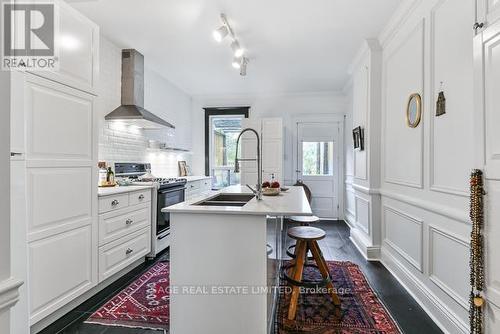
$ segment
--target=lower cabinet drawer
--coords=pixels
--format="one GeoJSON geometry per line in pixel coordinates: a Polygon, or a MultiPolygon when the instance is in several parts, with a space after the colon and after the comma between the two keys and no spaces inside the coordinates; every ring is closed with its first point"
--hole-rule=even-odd
{"type": "Polygon", "coordinates": [[[101,246],[115,240],[125,236],[133,232],[149,226],[151,222],[151,208],[148,204],[143,206],[138,206],[130,207],[120,210],[106,213],[99,216],[99,246],[101,246]]]}
{"type": "Polygon", "coordinates": [[[150,252],[151,248],[151,228],[147,227],[108,244],[99,248],[99,282],[101,282],[123,269],[134,262],[140,259],[150,252]]]}
{"type": "Polygon", "coordinates": [[[118,195],[113,195],[101,197],[99,199],[99,214],[120,209],[128,206],[129,204],[129,195],[127,194],[116,194],[118,195]]]}
{"type": "Polygon", "coordinates": [[[202,179],[204,180],[200,180],[201,191],[203,192],[207,192],[211,190],[211,180],[209,179],[202,179]]]}
{"type": "Polygon", "coordinates": [[[129,205],[133,205],[145,203],[150,203],[151,201],[151,189],[147,189],[142,191],[133,192],[129,194],[129,205]]]}

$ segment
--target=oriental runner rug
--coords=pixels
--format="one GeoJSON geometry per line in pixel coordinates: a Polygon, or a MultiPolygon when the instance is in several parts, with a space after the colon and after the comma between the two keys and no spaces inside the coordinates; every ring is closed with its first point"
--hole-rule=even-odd
{"type": "MultiPolygon", "coordinates": [[[[341,311],[336,310],[330,295],[326,294],[324,289],[311,289],[300,294],[297,312],[295,320],[288,320],[288,308],[291,295],[289,289],[280,289],[280,301],[278,307],[277,334],[297,334],[301,333],[320,334],[401,334],[400,329],[369,284],[358,266],[350,262],[327,261],[331,277],[335,288],[341,301],[341,311]]],[[[304,270],[304,278],[310,280],[321,280],[318,270],[307,266],[304,270]]],[[[287,288],[287,282],[282,279],[281,285],[287,288]]]]}
{"type": "Polygon", "coordinates": [[[168,291],[169,283],[169,262],[158,262],[146,272],[123,290],[107,302],[84,322],[89,323],[113,326],[152,329],[161,329],[164,333],[168,333],[169,323],[169,295],[168,291]]]}

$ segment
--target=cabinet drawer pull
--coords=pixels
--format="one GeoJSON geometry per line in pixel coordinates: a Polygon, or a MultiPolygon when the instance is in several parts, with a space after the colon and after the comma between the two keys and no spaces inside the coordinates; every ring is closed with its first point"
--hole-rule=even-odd
{"type": "Polygon", "coordinates": [[[131,219],[127,219],[126,222],[127,225],[129,225],[133,223],[133,220],[131,219]]]}
{"type": "Polygon", "coordinates": [[[128,255],[132,253],[133,251],[133,249],[127,248],[126,253],[126,255],[128,255]]]}
{"type": "Polygon", "coordinates": [[[143,200],[144,199],[144,195],[142,193],[138,198],[139,200],[143,200]]]}
{"type": "Polygon", "coordinates": [[[115,206],[119,204],[119,201],[115,199],[115,201],[114,199],[111,203],[112,206],[115,206]]]}

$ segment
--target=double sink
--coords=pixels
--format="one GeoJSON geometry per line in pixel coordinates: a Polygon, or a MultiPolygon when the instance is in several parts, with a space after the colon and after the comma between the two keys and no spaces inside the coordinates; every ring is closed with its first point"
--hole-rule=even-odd
{"type": "Polygon", "coordinates": [[[241,207],[248,203],[251,199],[255,197],[253,194],[242,194],[244,193],[226,194],[222,193],[206,199],[202,201],[192,204],[199,206],[228,206],[241,207]]]}

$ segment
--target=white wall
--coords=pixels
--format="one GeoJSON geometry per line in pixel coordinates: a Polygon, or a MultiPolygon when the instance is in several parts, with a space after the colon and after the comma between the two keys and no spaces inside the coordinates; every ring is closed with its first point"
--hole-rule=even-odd
{"type": "MultiPolygon", "coordinates": [[[[474,1],[434,0],[404,1],[396,14],[379,37],[382,48],[382,94],[380,186],[367,189],[370,194],[380,194],[381,246],[381,261],[403,283],[444,331],[451,333],[466,333],[468,329],[468,242],[470,230],[468,215],[468,180],[473,164],[473,45],[474,1]],[[423,99],[423,116],[421,124],[414,130],[405,124],[406,101],[411,93],[420,93],[423,99]],[[441,87],[446,95],[447,113],[440,117],[435,117],[435,102],[441,87]]],[[[377,219],[376,215],[359,217],[360,212],[354,204],[355,221],[377,219]]],[[[346,188],[347,210],[352,196],[348,184],[346,188]]],[[[355,124],[356,110],[361,107],[353,102],[355,124]]],[[[368,226],[374,226],[375,221],[367,221],[368,226]]],[[[360,172],[354,165],[353,174],[360,172]]],[[[369,157],[368,165],[374,157],[369,157]]],[[[357,94],[354,86],[353,95],[357,94]]]]}
{"type": "MultiPolygon", "coordinates": [[[[171,152],[161,152],[147,149],[147,139],[141,129],[135,127],[105,121],[103,117],[120,105],[121,97],[121,49],[103,36],[100,37],[100,76],[97,101],[99,120],[99,160],[110,162],[151,162],[153,174],[159,177],[170,177],[178,175],[177,160],[186,160],[190,163],[191,155],[171,152]]],[[[145,74],[145,108],[175,125],[173,145],[179,148],[191,149],[191,97],[176,87],[166,79],[148,68],[146,57],[145,74]]]]}
{"type": "Polygon", "coordinates": [[[285,184],[293,184],[296,180],[295,167],[292,162],[293,158],[292,152],[293,142],[293,118],[300,115],[333,114],[345,114],[346,110],[346,99],[341,93],[329,92],[327,93],[311,93],[284,95],[268,96],[246,96],[194,97],[192,106],[193,154],[193,158],[192,163],[195,174],[204,174],[204,161],[205,157],[204,144],[204,107],[221,107],[250,106],[249,118],[276,117],[283,117],[284,131],[284,178],[285,184]]]}

